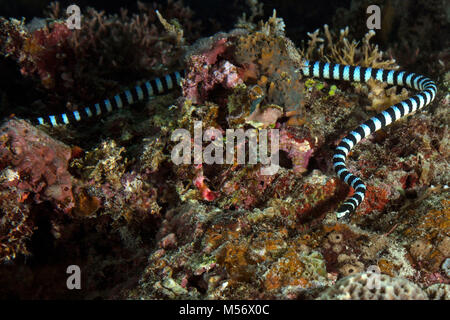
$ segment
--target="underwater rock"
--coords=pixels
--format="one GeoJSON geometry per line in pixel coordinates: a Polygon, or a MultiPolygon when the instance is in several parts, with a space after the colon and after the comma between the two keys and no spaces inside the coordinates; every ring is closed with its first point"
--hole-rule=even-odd
{"type": "Polygon", "coordinates": [[[54,139],[42,131],[34,127],[24,120],[11,119],[0,127],[0,219],[1,223],[0,234],[0,262],[9,261],[20,255],[29,255],[29,240],[33,234],[35,227],[35,221],[40,218],[31,212],[34,206],[47,201],[59,212],[70,213],[75,204],[72,188],[72,177],[68,170],[68,164],[71,157],[71,149],[66,145],[54,139]]]}
{"type": "Polygon", "coordinates": [[[393,278],[386,275],[380,275],[378,279],[371,278],[373,275],[366,273],[359,273],[347,277],[340,280],[332,287],[324,292],[320,297],[320,299],[327,300],[331,299],[344,300],[428,300],[428,297],[422,289],[412,282],[401,278],[393,278]]]}
{"type": "Polygon", "coordinates": [[[31,198],[36,202],[49,201],[58,208],[67,213],[74,207],[74,200],[72,192],[72,179],[71,175],[68,171],[68,164],[71,157],[71,148],[61,142],[54,139],[42,131],[32,126],[25,121],[12,119],[7,122],[0,128],[1,132],[0,161],[1,168],[14,171],[17,174],[1,184],[7,188],[16,188],[30,194],[31,198]]]}
{"type": "Polygon", "coordinates": [[[213,90],[219,89],[231,89],[243,82],[238,73],[237,67],[230,62],[220,57],[227,49],[230,44],[225,37],[217,41],[210,50],[199,54],[190,55],[188,66],[188,72],[183,83],[183,95],[194,103],[201,104],[206,101],[213,90]]]}

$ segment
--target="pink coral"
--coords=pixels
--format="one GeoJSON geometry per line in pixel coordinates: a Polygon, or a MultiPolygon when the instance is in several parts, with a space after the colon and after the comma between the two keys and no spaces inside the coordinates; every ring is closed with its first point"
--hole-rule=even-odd
{"type": "Polygon", "coordinates": [[[300,139],[294,136],[294,134],[283,128],[280,132],[280,150],[287,152],[288,156],[291,160],[293,164],[293,168],[295,173],[302,173],[306,171],[310,159],[313,153],[313,147],[311,143],[306,139],[300,139]]]}
{"type": "Polygon", "coordinates": [[[208,98],[211,91],[218,88],[229,89],[233,88],[237,85],[243,83],[238,68],[229,61],[222,59],[221,55],[227,50],[227,39],[224,38],[217,41],[210,50],[196,55],[191,55],[189,62],[188,73],[183,84],[183,95],[194,103],[196,104],[205,102],[208,98]]]}
{"type": "Polygon", "coordinates": [[[68,163],[71,156],[71,148],[61,142],[55,140],[42,131],[35,128],[25,121],[13,119],[4,124],[1,129],[2,134],[0,138],[2,143],[0,146],[0,169],[9,168],[10,172],[14,172],[11,177],[2,183],[2,187],[7,188],[16,188],[25,192],[34,194],[34,200],[37,202],[48,200],[64,211],[69,212],[74,205],[74,200],[72,192],[72,179],[68,169],[68,163]]]}
{"type": "Polygon", "coordinates": [[[205,59],[205,60],[208,65],[212,65],[216,63],[219,55],[223,54],[225,51],[227,47],[227,40],[226,38],[222,38],[215,43],[213,48],[211,50],[207,51],[202,54],[205,59]]]}
{"type": "Polygon", "coordinates": [[[15,58],[20,66],[20,70],[23,75],[39,75],[42,85],[47,88],[53,88],[56,84],[55,80],[60,80],[58,74],[62,73],[70,58],[72,58],[67,40],[72,35],[72,31],[68,29],[64,22],[55,22],[49,27],[38,29],[31,33],[20,23],[14,20],[8,21],[4,19],[0,19],[1,30],[0,33],[0,51],[7,56],[11,56],[15,58]]]}
{"type": "Polygon", "coordinates": [[[56,80],[59,80],[58,74],[63,70],[63,60],[67,59],[70,55],[70,51],[67,40],[71,35],[73,31],[69,30],[64,22],[59,23],[54,23],[50,29],[48,28],[39,29],[35,31],[25,39],[21,55],[19,58],[21,65],[21,73],[25,75],[38,74],[44,87],[49,88],[54,88],[56,80]]]}
{"type": "Polygon", "coordinates": [[[194,184],[199,190],[201,194],[203,200],[212,201],[216,199],[218,195],[218,193],[211,190],[210,189],[205,183],[205,177],[201,172],[194,180],[194,184]]]}

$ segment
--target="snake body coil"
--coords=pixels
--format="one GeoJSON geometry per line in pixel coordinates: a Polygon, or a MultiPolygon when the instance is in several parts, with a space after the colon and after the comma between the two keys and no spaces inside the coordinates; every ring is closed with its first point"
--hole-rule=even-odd
{"type": "Polygon", "coordinates": [[[302,71],[305,76],[322,77],[326,79],[344,80],[349,81],[366,82],[370,79],[375,79],[393,85],[399,85],[421,90],[421,92],[384,110],[360,125],[341,140],[335,151],[333,158],[334,168],[337,175],[340,179],[349,185],[355,190],[354,194],[343,203],[336,212],[337,218],[343,218],[355,210],[363,200],[365,195],[366,187],[363,181],[348,170],[345,163],[346,158],[351,149],[360,141],[374,132],[407,115],[427,105],[434,100],[437,89],[435,83],[431,80],[423,76],[408,72],[361,67],[319,62],[312,62],[306,61],[302,71]]]}

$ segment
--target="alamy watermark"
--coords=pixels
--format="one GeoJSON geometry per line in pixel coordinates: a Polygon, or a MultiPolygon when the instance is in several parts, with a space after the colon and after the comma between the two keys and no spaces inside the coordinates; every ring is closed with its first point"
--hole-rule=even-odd
{"type": "Polygon", "coordinates": [[[375,265],[372,265],[368,267],[366,272],[368,277],[368,280],[366,285],[369,290],[375,290],[373,289],[379,290],[381,286],[381,271],[379,267],[375,265]]]}
{"type": "Polygon", "coordinates": [[[74,4],[73,4],[68,7],[67,6],[66,12],[69,17],[67,18],[66,23],[67,27],[72,30],[77,28],[77,30],[81,29],[81,12],[80,7],[74,4]]]}
{"type": "Polygon", "coordinates": [[[367,18],[366,24],[367,28],[372,30],[373,29],[381,29],[381,10],[379,6],[375,5],[371,5],[367,7],[366,13],[371,15],[367,18]]]}
{"type": "Polygon", "coordinates": [[[67,278],[66,283],[66,285],[69,290],[77,289],[80,290],[81,288],[81,270],[79,266],[77,265],[69,265],[66,270],[66,273],[71,275],[67,278]]]}
{"type": "Polygon", "coordinates": [[[203,134],[203,126],[201,121],[194,121],[194,135],[193,140],[189,131],[185,129],[178,129],[173,132],[171,136],[171,141],[180,141],[174,147],[171,154],[171,159],[173,163],[177,165],[184,164],[191,164],[193,159],[193,164],[235,164],[246,164],[246,137],[248,140],[248,164],[257,164],[258,162],[264,165],[261,169],[261,175],[272,175],[277,173],[279,169],[279,129],[248,129],[244,131],[243,129],[226,129],[224,138],[222,131],[214,128],[208,128],[203,134]],[[270,157],[268,154],[268,140],[270,136],[270,157]],[[203,150],[203,142],[209,142],[209,143],[203,150]],[[224,144],[225,146],[225,160],[224,157],[224,144]],[[235,154],[235,146],[237,150],[235,154]]]}

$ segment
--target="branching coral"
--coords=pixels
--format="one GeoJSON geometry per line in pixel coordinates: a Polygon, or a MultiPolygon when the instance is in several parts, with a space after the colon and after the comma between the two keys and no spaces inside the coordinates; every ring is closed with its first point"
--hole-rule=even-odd
{"type": "Polygon", "coordinates": [[[367,83],[370,89],[368,96],[372,104],[367,109],[372,110],[379,112],[383,111],[388,107],[406,99],[409,96],[407,88],[402,88],[400,95],[396,93],[397,89],[395,86],[388,89],[385,88],[389,85],[378,81],[372,80],[367,83]]]}
{"type": "Polygon", "coordinates": [[[376,33],[372,29],[364,37],[361,44],[355,40],[349,41],[349,28],[341,29],[339,35],[329,30],[328,25],[324,25],[324,34],[326,41],[320,36],[320,29],[308,34],[310,39],[301,51],[302,55],[307,59],[312,60],[318,60],[356,66],[369,67],[388,69],[397,69],[398,67],[394,59],[388,59],[383,52],[379,50],[378,45],[373,45],[370,41],[376,33]]]}

